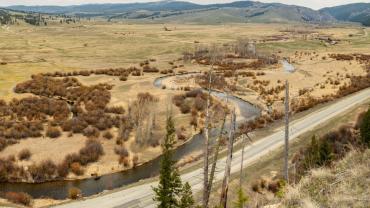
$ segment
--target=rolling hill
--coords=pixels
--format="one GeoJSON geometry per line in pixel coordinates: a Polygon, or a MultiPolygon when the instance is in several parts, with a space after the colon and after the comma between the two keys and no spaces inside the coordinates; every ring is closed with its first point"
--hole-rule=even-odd
{"type": "Polygon", "coordinates": [[[329,15],[320,11],[316,11],[308,8],[274,3],[264,3],[249,1],[239,1],[230,3],[202,5],[181,1],[162,1],[158,2],[138,3],[114,4],[91,4],[60,7],[62,6],[12,6],[7,8],[29,12],[37,12],[55,14],[65,14],[83,16],[99,16],[104,17],[110,20],[125,19],[146,20],[164,22],[173,22],[210,23],[247,22],[306,22],[313,23],[332,22],[336,20],[329,15]]]}
{"type": "Polygon", "coordinates": [[[370,3],[359,3],[355,4],[351,4],[334,7],[329,8],[325,8],[319,11],[327,13],[339,20],[343,21],[358,22],[366,26],[370,26],[370,3]]]}
{"type": "Polygon", "coordinates": [[[7,24],[11,22],[11,15],[7,10],[3,9],[0,8],[0,25],[5,24],[7,24]]]}

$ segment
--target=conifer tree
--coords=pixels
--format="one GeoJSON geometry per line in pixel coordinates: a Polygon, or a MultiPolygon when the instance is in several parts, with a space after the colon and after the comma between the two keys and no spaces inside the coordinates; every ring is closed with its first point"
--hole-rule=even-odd
{"type": "Polygon", "coordinates": [[[175,162],[172,158],[172,152],[174,147],[175,139],[175,129],[173,121],[171,115],[167,120],[167,127],[166,125],[167,133],[164,142],[162,145],[163,153],[161,164],[159,184],[157,188],[153,188],[155,195],[154,200],[158,202],[158,208],[172,208],[179,207],[179,196],[182,192],[182,186],[180,177],[177,169],[175,166],[175,162]]]}
{"type": "Polygon", "coordinates": [[[317,163],[318,163],[319,166],[325,165],[331,161],[333,159],[332,148],[329,143],[325,138],[324,140],[322,140],[320,145],[319,148],[319,158],[320,158],[317,163]]]}
{"type": "Polygon", "coordinates": [[[181,208],[190,208],[194,206],[194,201],[192,193],[191,187],[188,182],[186,182],[183,187],[181,195],[181,198],[179,206],[181,208]]]}
{"type": "Polygon", "coordinates": [[[244,207],[249,200],[248,195],[247,197],[241,188],[238,191],[238,197],[236,201],[234,202],[234,206],[232,207],[237,208],[244,208],[244,207]]]}

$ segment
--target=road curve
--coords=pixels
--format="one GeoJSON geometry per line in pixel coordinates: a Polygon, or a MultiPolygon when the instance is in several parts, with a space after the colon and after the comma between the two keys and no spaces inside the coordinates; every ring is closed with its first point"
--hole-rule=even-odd
{"type": "MultiPolygon", "coordinates": [[[[151,182],[123,190],[89,199],[55,206],[59,208],[89,208],[93,207],[116,208],[151,208],[156,206],[152,199],[153,197],[152,187],[157,185],[157,182],[151,182]]],[[[305,132],[309,131],[323,123],[348,110],[370,99],[370,88],[369,88],[341,99],[332,104],[307,115],[306,116],[291,123],[291,129],[290,140],[293,140],[305,132]]],[[[271,135],[261,139],[245,148],[244,161],[244,168],[253,162],[277,148],[283,145],[284,141],[284,130],[279,130],[271,135]]],[[[183,181],[189,182],[192,187],[194,193],[202,190],[202,167],[191,172],[185,174],[181,176],[183,181]]],[[[241,150],[234,152],[231,171],[233,173],[239,171],[241,158],[241,150]]],[[[226,158],[220,158],[217,164],[217,170],[223,170],[225,166],[226,158]]],[[[217,181],[222,180],[223,175],[223,171],[216,171],[215,180],[217,181]]]]}

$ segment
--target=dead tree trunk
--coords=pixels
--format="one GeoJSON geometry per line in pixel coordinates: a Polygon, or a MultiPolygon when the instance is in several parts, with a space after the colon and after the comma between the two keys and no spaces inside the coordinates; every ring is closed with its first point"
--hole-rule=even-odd
{"type": "Polygon", "coordinates": [[[239,181],[240,185],[239,183],[240,187],[240,191],[242,189],[242,185],[243,171],[244,156],[244,152],[246,144],[246,136],[244,135],[242,135],[242,152],[241,159],[240,174],[240,183],[239,181]]]}
{"type": "Polygon", "coordinates": [[[224,177],[222,186],[221,195],[220,206],[224,208],[226,208],[227,204],[227,198],[229,181],[230,177],[231,167],[232,157],[233,151],[234,135],[236,119],[235,112],[235,108],[234,108],[231,118],[229,134],[228,149],[226,165],[224,177]]]}
{"type": "Polygon", "coordinates": [[[288,183],[289,178],[288,167],[289,146],[289,85],[288,81],[286,81],[286,85],[285,100],[285,145],[284,164],[284,177],[287,183],[288,183]]]}
{"type": "Polygon", "coordinates": [[[211,170],[209,178],[208,186],[207,191],[207,202],[209,199],[211,190],[212,190],[213,181],[215,173],[216,167],[217,162],[220,148],[221,147],[223,132],[225,127],[226,119],[226,112],[225,114],[222,123],[221,128],[217,141],[216,146],[214,150],[214,152],[212,164],[211,170]]]}
{"type": "Polygon", "coordinates": [[[204,148],[204,170],[203,175],[204,179],[203,188],[203,206],[204,208],[208,208],[208,193],[209,173],[208,168],[209,170],[209,122],[210,118],[209,118],[210,98],[211,94],[212,70],[213,66],[212,66],[210,71],[209,72],[208,95],[207,98],[206,110],[206,114],[204,130],[204,141],[205,139],[204,148]]]}

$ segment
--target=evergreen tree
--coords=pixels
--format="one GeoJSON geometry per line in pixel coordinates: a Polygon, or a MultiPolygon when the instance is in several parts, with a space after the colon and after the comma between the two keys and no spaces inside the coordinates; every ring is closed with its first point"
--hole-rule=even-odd
{"type": "Polygon", "coordinates": [[[317,164],[320,166],[325,165],[331,161],[332,161],[333,157],[332,150],[332,148],[327,140],[328,139],[323,139],[319,147],[319,161],[318,159],[317,164]]]}
{"type": "Polygon", "coordinates": [[[173,121],[171,115],[167,120],[167,127],[166,125],[167,133],[164,142],[162,145],[163,153],[161,164],[159,184],[157,188],[153,188],[155,195],[154,200],[158,202],[158,208],[172,208],[179,207],[179,200],[178,200],[180,193],[181,195],[182,187],[181,180],[177,169],[175,166],[175,162],[172,158],[172,153],[175,141],[175,129],[173,121]]]}
{"type": "Polygon", "coordinates": [[[319,144],[317,140],[315,135],[313,136],[312,137],[310,147],[308,148],[307,155],[306,155],[304,163],[305,169],[309,169],[315,167],[315,165],[317,165],[320,156],[319,155],[319,144]]]}
{"type": "Polygon", "coordinates": [[[360,128],[361,138],[363,143],[369,147],[370,147],[370,108],[365,115],[361,124],[360,128]]]}
{"type": "Polygon", "coordinates": [[[238,196],[237,201],[234,202],[234,208],[244,208],[246,204],[249,200],[248,196],[246,196],[241,188],[238,191],[238,196]]]}
{"type": "Polygon", "coordinates": [[[181,208],[190,208],[194,206],[194,201],[192,193],[191,187],[188,182],[186,182],[183,187],[181,195],[181,198],[179,206],[181,208]]]}

